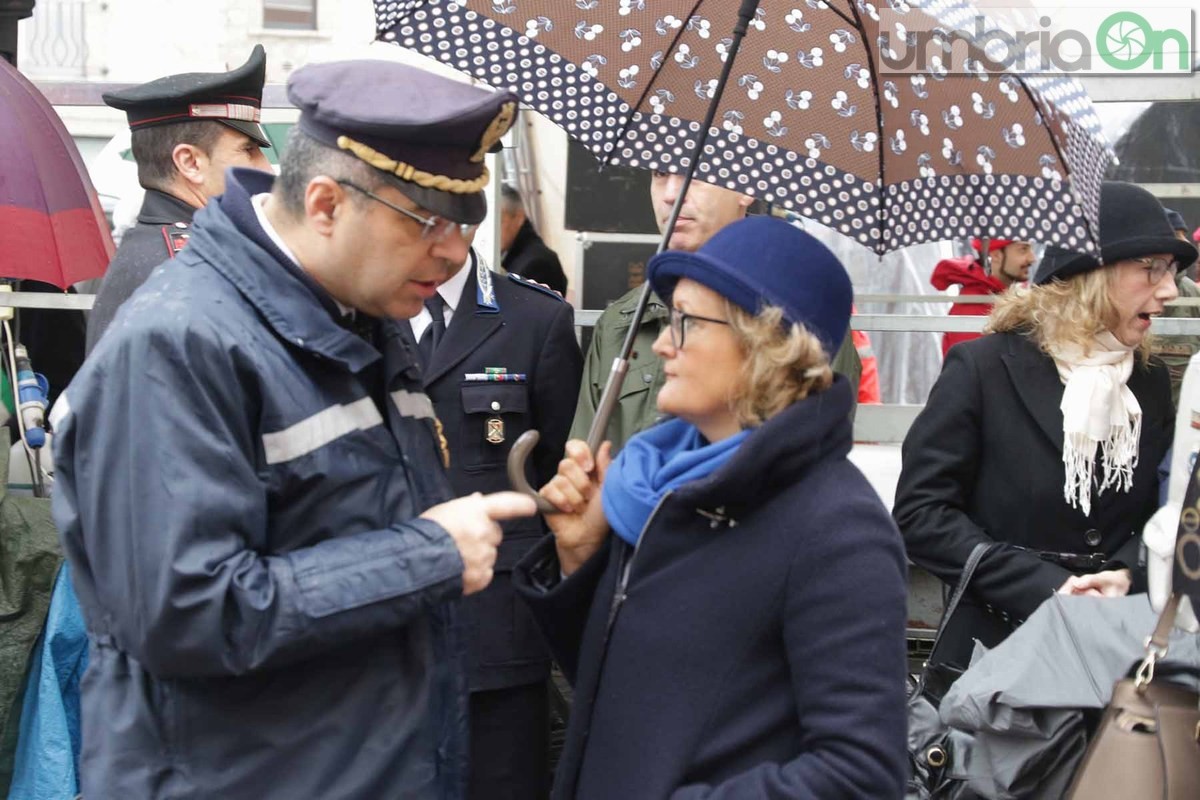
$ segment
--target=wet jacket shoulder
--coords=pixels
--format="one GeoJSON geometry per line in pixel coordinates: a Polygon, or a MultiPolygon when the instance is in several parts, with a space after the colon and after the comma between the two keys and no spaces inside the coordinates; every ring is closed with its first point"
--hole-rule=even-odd
{"type": "Polygon", "coordinates": [[[1061,383],[1053,360],[1025,335],[1010,332],[989,335],[953,348],[921,414],[916,418],[904,442],[894,513],[912,561],[953,585],[975,544],[995,541],[1017,546],[993,551],[981,562],[959,612],[963,621],[948,628],[942,642],[959,659],[969,658],[972,637],[991,647],[1008,633],[1012,624],[1023,620],[1073,573],[1020,548],[1086,555],[1095,553],[1109,560],[1102,568],[1131,567],[1136,591],[1144,585],[1136,562],[1140,530],[1157,507],[1157,467],[1170,444],[1173,416],[1166,370],[1158,359],[1136,363],[1128,384],[1143,410],[1139,457],[1130,493],[1112,490],[1094,496],[1090,516],[1069,505],[1063,495],[1061,383]]]}
{"type": "Polygon", "coordinates": [[[967,256],[959,258],[944,259],[937,264],[930,278],[930,283],[941,292],[955,285],[961,286],[961,294],[974,295],[996,294],[1004,291],[1004,285],[986,272],[974,256],[967,256]]]}
{"type": "MultiPolygon", "coordinates": [[[[620,395],[620,401],[610,420],[605,439],[612,441],[615,452],[634,434],[653,424],[659,417],[656,404],[657,395],[665,380],[660,361],[652,351],[653,343],[667,323],[667,307],[657,295],[652,295],[639,328],[620,395]]],[[[624,338],[629,329],[641,291],[639,287],[626,293],[603,312],[595,325],[585,358],[575,417],[569,438],[586,440],[613,362],[620,353],[624,338]]]]}
{"type": "Polygon", "coordinates": [[[557,254],[547,246],[542,238],[533,228],[532,224],[527,220],[518,231],[509,250],[506,254],[503,263],[504,268],[509,272],[545,285],[565,296],[567,292],[568,281],[557,254]]]}
{"type": "Polygon", "coordinates": [[[687,485],[666,496],[644,530],[636,553],[616,537],[569,578],[560,581],[552,537],[548,537],[518,565],[515,578],[575,688],[575,701],[554,790],[555,798],[669,797],[678,800],[698,798],[900,798],[906,776],[904,690],[905,565],[899,535],[866,479],[849,462],[851,389],[843,377],[831,389],[780,412],[746,440],[732,460],[708,478],[687,485]]]}
{"type": "Polygon", "coordinates": [[[179,199],[151,188],[146,193],[135,225],[126,232],[116,253],[97,289],[95,303],[88,317],[86,351],[90,353],[120,307],[147,279],[155,267],[173,258],[178,249],[185,243],[196,209],[179,199]]]}
{"type": "MultiPolygon", "coordinates": [[[[377,349],[335,323],[311,291],[224,215],[221,202],[199,213],[191,242],[170,269],[157,271],[133,297],[54,409],[57,477],[54,512],[72,568],[92,647],[83,696],[83,794],[92,797],[250,798],[307,796],[319,785],[327,796],[366,798],[389,796],[459,798],[465,754],[464,681],[455,618],[463,564],[444,529],[415,515],[449,496],[432,422],[432,411],[409,353],[391,323],[382,324],[377,349]],[[362,371],[382,359],[389,394],[372,397],[362,371]]],[[[225,197],[249,195],[234,181],[225,197]]]]}
{"type": "MultiPolygon", "coordinates": [[[[653,344],[668,321],[668,308],[657,295],[652,294],[637,334],[617,406],[610,420],[605,438],[612,442],[614,455],[630,437],[653,424],[660,418],[656,403],[658,394],[665,381],[661,360],[652,351],[653,344]]],[[[586,355],[576,411],[569,438],[586,440],[614,360],[618,357],[631,323],[641,291],[639,287],[628,292],[607,308],[597,320],[586,355]]],[[[851,337],[848,333],[830,364],[834,372],[846,376],[856,391],[862,375],[862,363],[851,337]]],[[[849,412],[852,420],[857,403],[856,397],[849,412]]]]}
{"type": "MultiPolygon", "coordinates": [[[[999,294],[1005,291],[1005,286],[986,272],[973,255],[960,258],[943,260],[939,262],[931,276],[930,282],[937,290],[944,291],[954,285],[960,286],[960,295],[971,296],[979,296],[999,294]]],[[[949,315],[988,316],[994,306],[985,303],[955,303],[950,306],[949,315]]],[[[954,345],[979,338],[981,334],[973,332],[945,332],[942,338],[943,358],[954,345]]]]}

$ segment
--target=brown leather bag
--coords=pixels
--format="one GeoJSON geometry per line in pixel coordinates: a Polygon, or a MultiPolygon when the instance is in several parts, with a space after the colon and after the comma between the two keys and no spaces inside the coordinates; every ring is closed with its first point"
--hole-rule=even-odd
{"type": "Polygon", "coordinates": [[[1143,798],[1170,800],[1194,800],[1200,797],[1200,696],[1187,688],[1161,680],[1154,682],[1155,663],[1166,655],[1168,635],[1173,625],[1180,595],[1174,594],[1169,600],[1147,645],[1147,655],[1138,667],[1134,677],[1120,680],[1115,685],[1112,697],[1067,795],[1068,800],[1143,798]]]}

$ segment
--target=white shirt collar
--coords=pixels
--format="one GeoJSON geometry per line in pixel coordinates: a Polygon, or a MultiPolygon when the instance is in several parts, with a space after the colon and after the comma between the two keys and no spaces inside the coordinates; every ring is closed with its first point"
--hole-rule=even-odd
{"type": "Polygon", "coordinates": [[[474,251],[469,251],[466,263],[455,275],[438,287],[438,291],[450,310],[454,312],[458,308],[470,271],[475,268],[475,262],[472,256],[474,251]]]}
{"type": "MultiPolygon", "coordinates": [[[[288,246],[280,236],[269,220],[265,212],[265,200],[271,193],[261,193],[251,197],[252,205],[255,212],[258,222],[272,243],[290,260],[299,268],[304,268],[288,246]]],[[[343,316],[351,313],[355,310],[331,297],[343,316]]]]}
{"type": "MultiPolygon", "coordinates": [[[[478,268],[474,250],[471,250],[463,267],[452,277],[438,287],[438,291],[445,302],[444,315],[445,324],[449,325],[456,310],[462,299],[462,295],[471,270],[478,268]]],[[[419,341],[425,330],[433,320],[428,308],[422,307],[419,313],[409,320],[415,338],[419,341]]]]}

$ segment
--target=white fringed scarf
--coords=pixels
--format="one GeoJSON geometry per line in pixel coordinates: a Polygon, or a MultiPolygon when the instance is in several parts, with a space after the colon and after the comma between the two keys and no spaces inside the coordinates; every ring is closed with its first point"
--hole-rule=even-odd
{"type": "Polygon", "coordinates": [[[1134,364],[1134,348],[1124,345],[1111,332],[1105,331],[1095,337],[1088,357],[1078,346],[1062,346],[1051,350],[1064,391],[1061,403],[1064,436],[1063,459],[1065,470],[1064,497],[1072,507],[1079,506],[1086,516],[1090,514],[1096,449],[1100,445],[1103,476],[1096,490],[1097,495],[1111,487],[1129,492],[1138,459],[1142,414],[1140,404],[1126,385],[1134,364]]]}

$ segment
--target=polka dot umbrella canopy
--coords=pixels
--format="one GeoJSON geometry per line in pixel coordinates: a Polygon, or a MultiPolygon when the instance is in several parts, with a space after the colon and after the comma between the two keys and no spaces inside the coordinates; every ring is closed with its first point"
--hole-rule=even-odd
{"type": "Polygon", "coordinates": [[[752,195],[838,230],[879,254],[920,242],[977,236],[1036,241],[1074,250],[1095,251],[1100,183],[1113,155],[1090,101],[1077,81],[1060,73],[1019,74],[1003,63],[1004,39],[980,35],[1008,25],[959,0],[761,0],[730,66],[728,83],[718,97],[716,79],[729,58],[739,3],[731,0],[375,0],[379,38],[421,52],[494,85],[512,90],[607,162],[673,172],[689,170],[709,105],[717,104],[694,177],[752,195]]]}

